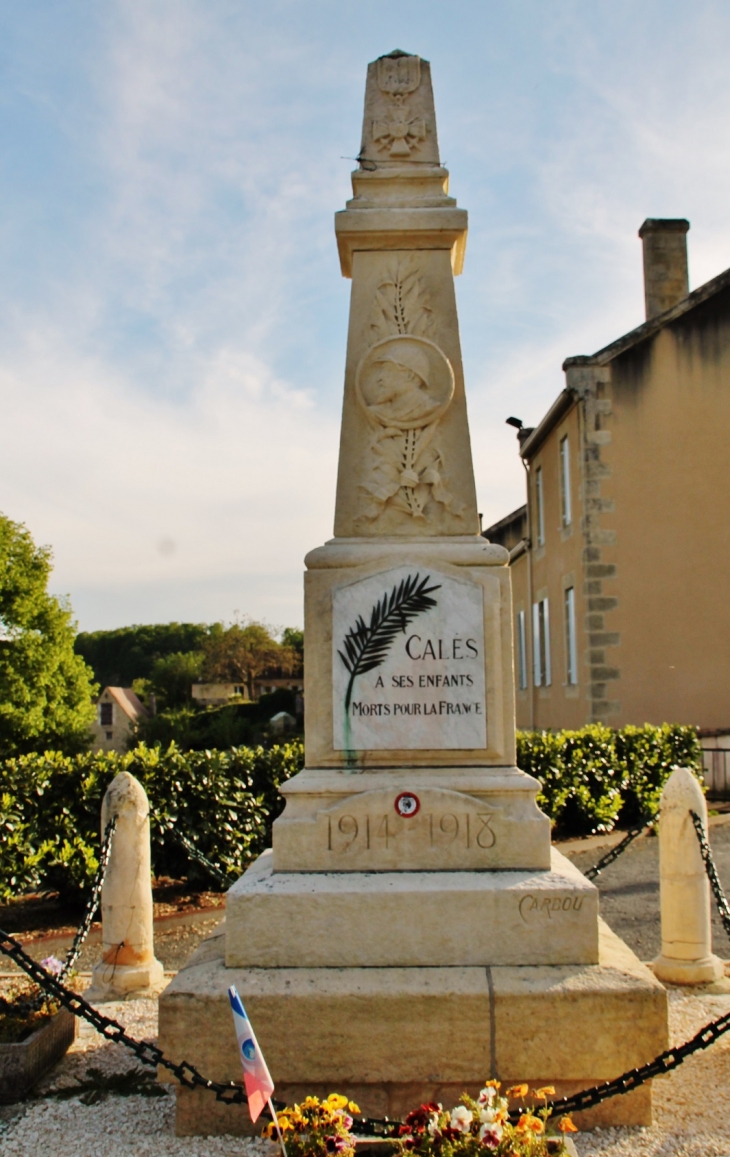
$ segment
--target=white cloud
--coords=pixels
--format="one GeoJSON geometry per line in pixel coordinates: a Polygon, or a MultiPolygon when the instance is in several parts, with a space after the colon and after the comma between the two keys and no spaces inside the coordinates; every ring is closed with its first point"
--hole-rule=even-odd
{"type": "Polygon", "coordinates": [[[265,7],[220,0],[116,0],[74,28],[65,16],[40,46],[18,8],[18,61],[0,99],[16,85],[23,99],[10,111],[21,153],[0,175],[5,218],[0,234],[4,284],[0,289],[0,507],[55,547],[55,589],[68,590],[84,627],[180,617],[208,619],[241,611],[283,622],[301,620],[301,557],[331,534],[349,288],[339,277],[331,215],[349,197],[348,163],[339,156],[357,151],[366,60],[397,43],[432,57],[442,153],[451,163],[453,192],[470,211],[471,233],[465,276],[457,283],[479,504],[488,524],[523,502],[524,482],[508,413],[535,424],[562,387],[561,362],[568,355],[592,352],[642,321],[641,248],[635,232],[646,215],[688,215],[691,279],[694,287],[730,264],[730,230],[726,210],[730,157],[723,143],[730,110],[725,51],[730,18],[722,6],[700,0],[689,13],[677,4],[582,3],[461,5],[458,21],[434,0],[367,5],[275,0],[265,7]]]}
{"type": "Polygon", "coordinates": [[[240,350],[222,349],[208,366],[199,366],[201,383],[185,404],[143,396],[92,359],[80,360],[46,335],[33,334],[32,357],[15,370],[5,366],[0,373],[5,432],[0,477],[6,513],[29,523],[37,540],[55,543],[55,589],[150,584],[194,584],[214,577],[291,573],[293,561],[327,536],[331,525],[336,465],[337,423],[331,415],[323,414],[308,394],[274,378],[269,368],[240,350]]]}

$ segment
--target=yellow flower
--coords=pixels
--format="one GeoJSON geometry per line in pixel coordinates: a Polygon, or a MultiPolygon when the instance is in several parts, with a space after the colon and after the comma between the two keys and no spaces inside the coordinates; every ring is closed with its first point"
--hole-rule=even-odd
{"type": "Polygon", "coordinates": [[[489,1088],[491,1087],[497,1089],[501,1088],[501,1081],[491,1079],[484,1082],[484,1088],[489,1088]]]}
{"type": "Polygon", "coordinates": [[[327,1105],[330,1107],[338,1110],[346,1107],[348,1103],[348,1097],[339,1094],[333,1093],[327,1097],[327,1105]]]}
{"type": "Polygon", "coordinates": [[[558,1121],[557,1128],[564,1133],[574,1133],[579,1131],[572,1121],[569,1116],[564,1116],[558,1121]]]}
{"type": "Polygon", "coordinates": [[[507,1090],[505,1095],[509,1098],[520,1098],[526,1096],[528,1092],[528,1084],[519,1084],[514,1086],[513,1086],[507,1090]]]}
{"type": "Polygon", "coordinates": [[[552,1086],[546,1086],[535,1091],[534,1095],[540,1098],[547,1098],[555,1095],[555,1088],[552,1086]]]}
{"type": "Polygon", "coordinates": [[[351,1113],[360,1114],[361,1110],[359,1106],[353,1101],[350,1101],[348,1105],[349,1110],[351,1113]]]}
{"type": "Polygon", "coordinates": [[[306,1109],[309,1108],[315,1108],[319,1107],[320,1103],[317,1097],[307,1096],[304,1101],[302,1107],[306,1109]]]}

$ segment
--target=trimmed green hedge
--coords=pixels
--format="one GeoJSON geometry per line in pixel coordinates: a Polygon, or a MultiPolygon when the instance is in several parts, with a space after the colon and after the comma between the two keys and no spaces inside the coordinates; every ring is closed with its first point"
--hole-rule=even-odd
{"type": "MultiPolygon", "coordinates": [[[[232,874],[242,869],[269,841],[271,824],[284,806],[278,786],[303,766],[303,743],[295,741],[281,746],[182,752],[173,742],[166,750],[141,744],[128,754],[100,753],[67,757],[55,752],[22,756],[0,763],[0,900],[43,887],[76,896],[87,890],[98,864],[100,808],[104,791],[118,771],[128,770],[142,782],[150,800],[153,872],[213,884],[206,873],[166,831],[171,825],[192,841],[204,856],[232,874]]],[[[609,830],[617,824],[630,824],[657,810],[663,785],[674,765],[701,769],[701,753],[695,728],[675,725],[628,727],[616,732],[598,723],[576,731],[517,733],[518,766],[542,781],[537,803],[551,817],[557,836],[581,835],[609,830]]]]}
{"type": "Polygon", "coordinates": [[[225,751],[181,752],[173,743],[165,750],[140,745],[128,754],[100,753],[67,757],[53,752],[16,757],[0,764],[0,900],[40,888],[57,890],[68,896],[87,890],[97,868],[101,800],[108,785],[118,772],[126,769],[142,782],[150,802],[153,870],[155,874],[211,882],[208,876],[166,830],[171,825],[184,834],[206,857],[230,873],[239,870],[267,845],[271,824],[284,806],[277,787],[303,766],[303,744],[294,742],[266,749],[239,747],[225,751]]]}
{"type": "Polygon", "coordinates": [[[601,724],[593,724],[575,731],[547,732],[517,732],[517,762],[519,767],[539,779],[543,787],[536,802],[550,816],[557,836],[577,836],[609,831],[617,824],[630,826],[646,815],[653,815],[658,809],[663,786],[673,766],[685,766],[701,773],[702,759],[697,730],[693,727],[673,724],[634,726],[613,730],[601,724]]]}

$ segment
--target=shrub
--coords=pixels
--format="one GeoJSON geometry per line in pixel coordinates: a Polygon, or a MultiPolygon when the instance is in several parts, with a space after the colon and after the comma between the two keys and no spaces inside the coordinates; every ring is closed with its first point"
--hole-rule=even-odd
{"type": "Polygon", "coordinates": [[[211,882],[209,877],[173,837],[176,830],[182,832],[204,856],[230,873],[240,870],[266,846],[272,822],[283,806],[278,786],[303,766],[303,744],[295,742],[267,749],[260,747],[183,753],[172,743],[166,750],[140,745],[127,754],[102,753],[67,756],[54,752],[20,756],[0,764],[0,898],[4,899],[40,887],[59,891],[69,897],[86,891],[98,866],[100,808],[105,789],[118,772],[126,769],[140,780],[149,797],[152,834],[152,860],[154,873],[211,882]]]}
{"type": "Polygon", "coordinates": [[[521,769],[535,776],[542,784],[536,801],[552,821],[559,836],[583,835],[611,830],[617,822],[633,824],[658,810],[662,788],[674,765],[687,766],[699,772],[701,765],[701,750],[695,728],[681,725],[629,726],[621,730],[612,730],[602,724],[592,724],[578,730],[555,732],[517,732],[517,763],[521,769]]]}

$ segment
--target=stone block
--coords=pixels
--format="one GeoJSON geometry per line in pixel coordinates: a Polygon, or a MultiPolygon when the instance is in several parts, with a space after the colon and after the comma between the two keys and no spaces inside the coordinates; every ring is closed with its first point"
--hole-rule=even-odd
{"type": "Polygon", "coordinates": [[[273,827],[273,868],[278,872],[432,871],[521,869],[530,870],[550,868],[550,823],[534,802],[539,782],[515,768],[485,769],[452,769],[435,767],[427,769],[363,772],[356,775],[328,770],[307,769],[281,786],[288,805],[273,827]]]}
{"type": "MultiPolygon", "coordinates": [[[[475,1092],[490,1074],[507,1082],[554,1083],[559,1092],[589,1087],[648,1061],[668,1046],[666,990],[602,922],[598,964],[544,967],[283,968],[225,968],[223,933],[205,942],[160,997],[159,1045],[170,1058],[187,1059],[213,1080],[240,1080],[240,1065],[227,995],[228,985],[237,985],[276,1084],[276,1096],[288,1100],[312,1092],[340,1091],[355,1098],[367,1114],[397,1117],[425,1099],[455,1100],[465,1088],[475,1092]]],[[[179,1132],[244,1132],[251,1127],[244,1111],[215,1106],[212,1094],[181,1091],[179,1132]]],[[[607,1101],[591,1119],[606,1124],[648,1124],[651,1118],[650,1091],[646,1086],[630,1096],[607,1101]]],[[[159,1079],[172,1080],[164,1070],[159,1079]]]]}
{"type": "Polygon", "coordinates": [[[430,966],[464,966],[598,963],[598,891],[566,858],[554,850],[551,872],[496,872],[286,873],[272,872],[272,851],[265,852],[227,893],[226,966],[268,968],[417,967],[427,960],[430,966]]]}

